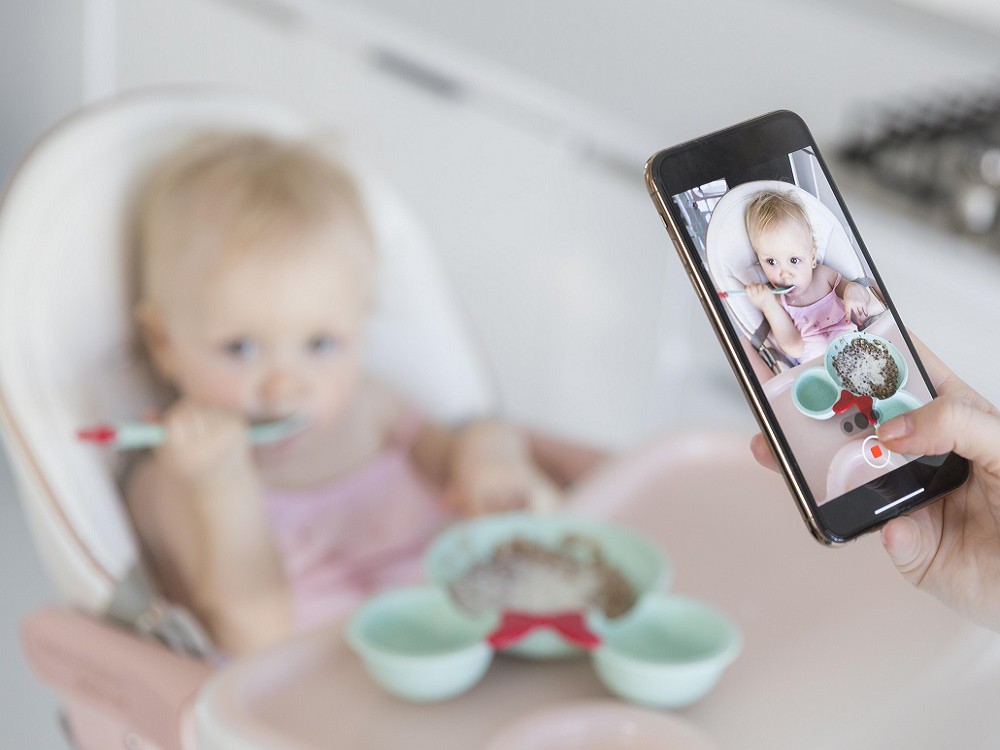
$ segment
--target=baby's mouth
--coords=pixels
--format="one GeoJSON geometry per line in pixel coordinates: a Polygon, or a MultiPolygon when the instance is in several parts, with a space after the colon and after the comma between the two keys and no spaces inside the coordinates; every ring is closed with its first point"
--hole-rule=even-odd
{"type": "Polygon", "coordinates": [[[256,427],[281,422],[283,418],[279,417],[253,417],[248,419],[247,423],[249,427],[256,427]]]}
{"type": "Polygon", "coordinates": [[[290,412],[282,415],[256,416],[252,416],[248,417],[248,424],[252,427],[279,423],[287,420],[296,419],[300,419],[304,422],[304,415],[298,412],[290,412]]]}
{"type": "Polygon", "coordinates": [[[273,446],[286,445],[303,432],[308,425],[305,414],[298,412],[279,419],[273,418],[251,418],[249,427],[250,441],[258,448],[273,446]]]}

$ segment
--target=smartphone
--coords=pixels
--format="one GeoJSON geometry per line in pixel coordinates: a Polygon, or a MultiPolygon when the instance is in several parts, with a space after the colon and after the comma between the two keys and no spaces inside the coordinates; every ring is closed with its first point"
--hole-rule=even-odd
{"type": "Polygon", "coordinates": [[[956,455],[897,455],[878,443],[876,425],[930,401],[936,394],[884,284],[804,121],[791,111],[777,111],[656,153],[646,164],[647,187],[689,277],[776,458],[806,524],[816,539],[827,545],[847,542],[958,487],[968,476],[968,462],[956,455]]]}

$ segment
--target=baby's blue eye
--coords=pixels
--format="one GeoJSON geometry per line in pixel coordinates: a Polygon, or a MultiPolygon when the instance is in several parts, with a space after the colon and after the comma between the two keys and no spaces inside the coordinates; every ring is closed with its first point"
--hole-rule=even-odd
{"type": "Polygon", "coordinates": [[[226,343],[223,348],[226,354],[233,359],[244,360],[252,359],[258,352],[259,348],[256,342],[248,338],[239,338],[226,343]]]}
{"type": "Polygon", "coordinates": [[[338,346],[338,342],[333,336],[326,334],[320,334],[311,338],[308,343],[308,348],[310,352],[320,354],[329,353],[335,350],[338,346]]]}
{"type": "Polygon", "coordinates": [[[801,259],[798,257],[792,257],[790,261],[791,263],[796,265],[800,263],[801,259]]]}
{"type": "Polygon", "coordinates": [[[770,266],[772,266],[776,265],[776,261],[771,258],[765,259],[765,263],[770,266]]]}

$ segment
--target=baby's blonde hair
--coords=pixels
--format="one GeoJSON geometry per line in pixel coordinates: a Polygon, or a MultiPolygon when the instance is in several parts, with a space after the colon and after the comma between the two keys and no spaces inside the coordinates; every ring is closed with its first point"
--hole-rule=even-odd
{"type": "Polygon", "coordinates": [[[359,231],[367,251],[374,253],[372,233],[357,186],[347,171],[331,161],[318,148],[301,140],[284,140],[256,133],[234,132],[206,132],[194,138],[173,153],[155,169],[140,196],[136,219],[137,261],[135,293],[139,301],[160,295],[172,272],[179,253],[187,252],[229,253],[250,246],[267,245],[331,223],[349,223],[359,231]]]}
{"type": "Polygon", "coordinates": [[[790,222],[802,228],[807,234],[811,245],[815,246],[812,226],[805,207],[794,193],[771,190],[763,190],[753,195],[747,205],[744,216],[747,234],[752,248],[757,253],[761,252],[760,238],[769,231],[790,222]]]}

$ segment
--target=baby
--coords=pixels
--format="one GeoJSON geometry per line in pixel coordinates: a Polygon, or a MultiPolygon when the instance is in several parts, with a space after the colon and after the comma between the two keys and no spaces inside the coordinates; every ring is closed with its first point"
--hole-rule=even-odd
{"type": "Polygon", "coordinates": [[[857,330],[856,324],[885,309],[869,289],[855,282],[846,280],[832,268],[817,262],[817,251],[810,221],[804,207],[793,193],[765,190],[753,195],[745,210],[745,224],[750,243],[770,284],[748,284],[745,289],[747,298],[767,319],[776,342],[787,355],[803,362],[824,354],[829,343],[839,335],[857,330]],[[775,294],[773,289],[794,287],[786,294],[775,294]]]}
{"type": "Polygon", "coordinates": [[[347,174],[307,145],[248,134],[207,134],[175,153],[150,179],[138,212],[138,302],[134,313],[154,371],[172,388],[174,398],[162,415],[167,437],[163,445],[141,459],[125,480],[125,495],[143,548],[168,597],[189,607],[200,618],[219,647],[233,654],[262,646],[299,629],[342,614],[377,589],[417,579],[422,546],[458,513],[474,514],[549,504],[557,490],[532,462],[524,436],[492,420],[451,428],[424,419],[400,397],[362,372],[362,328],[373,301],[377,252],[358,191],[347,174]],[[279,442],[258,447],[248,443],[247,426],[295,416],[302,428],[279,442]]]}

